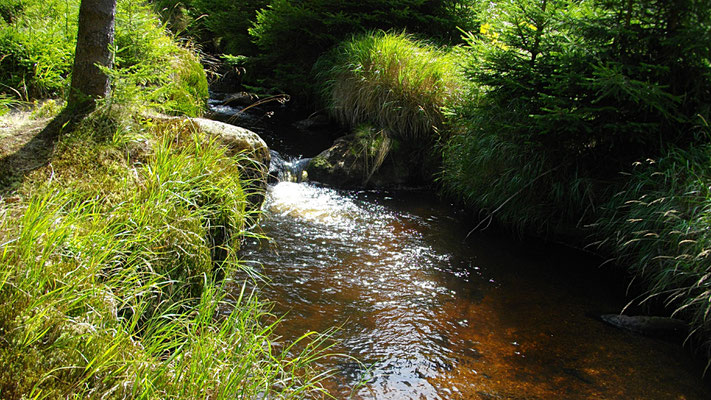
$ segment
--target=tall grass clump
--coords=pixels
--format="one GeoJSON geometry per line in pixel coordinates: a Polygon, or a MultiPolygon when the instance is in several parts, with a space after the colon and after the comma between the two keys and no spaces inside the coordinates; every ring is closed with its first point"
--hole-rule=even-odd
{"type": "Polygon", "coordinates": [[[637,164],[622,190],[605,205],[605,212],[596,227],[604,239],[600,245],[615,252],[618,265],[626,266],[645,290],[638,298],[642,302],[656,307],[662,305],[679,317],[689,321],[697,338],[701,338],[707,350],[711,347],[711,268],[711,232],[708,225],[711,220],[711,144],[683,149],[676,147],[670,149],[660,158],[637,164]]]}
{"type": "Polygon", "coordinates": [[[241,177],[241,155],[227,158],[225,149],[184,122],[152,123],[134,119],[122,120],[102,109],[63,136],[51,165],[33,172],[16,192],[6,194],[0,202],[0,366],[0,392],[5,399],[94,398],[298,398],[322,394],[317,378],[309,372],[308,361],[316,357],[312,351],[294,356],[272,348],[272,325],[266,324],[268,310],[247,290],[231,295],[220,278],[242,267],[236,255],[240,237],[245,235],[246,196],[241,177]]]}
{"type": "Polygon", "coordinates": [[[404,141],[432,143],[435,131],[444,123],[444,108],[451,106],[458,100],[460,83],[456,58],[452,53],[417,40],[404,33],[386,33],[381,31],[354,37],[344,42],[319,60],[314,69],[322,84],[321,94],[331,114],[347,126],[354,127],[364,123],[372,124],[378,128],[386,130],[391,137],[404,141]]]}
{"type": "MultiPolygon", "coordinates": [[[[193,116],[200,114],[204,108],[208,94],[205,74],[197,58],[191,49],[178,45],[177,41],[169,36],[165,28],[152,8],[143,1],[118,0],[114,52],[115,57],[114,68],[110,71],[114,95],[149,103],[162,111],[193,116]]],[[[0,9],[3,17],[0,22],[0,95],[25,101],[51,97],[64,97],[68,91],[76,41],[79,0],[25,0],[0,9]]]]}
{"type": "Polygon", "coordinates": [[[482,219],[481,227],[486,227],[494,219],[518,231],[539,234],[569,234],[573,227],[581,228],[583,223],[593,221],[597,195],[602,195],[595,191],[601,187],[586,172],[568,164],[554,162],[535,146],[517,143],[491,130],[486,121],[490,118],[505,118],[505,113],[495,116],[474,111],[474,113],[459,114],[450,124],[450,136],[442,146],[442,168],[439,177],[443,192],[462,201],[480,212],[482,219]]]}
{"type": "Polygon", "coordinates": [[[249,34],[257,47],[256,64],[264,69],[268,68],[269,74],[263,74],[266,82],[297,96],[308,96],[313,94],[308,73],[320,56],[354,35],[359,35],[378,30],[406,31],[430,38],[440,44],[449,45],[461,42],[459,28],[470,29],[478,24],[476,16],[481,4],[471,0],[396,0],[359,2],[338,0],[303,1],[271,0],[267,6],[258,10],[249,34]]]}

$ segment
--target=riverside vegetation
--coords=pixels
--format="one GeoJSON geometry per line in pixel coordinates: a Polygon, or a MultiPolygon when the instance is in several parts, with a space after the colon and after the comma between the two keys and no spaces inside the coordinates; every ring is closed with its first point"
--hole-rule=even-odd
{"type": "MultiPolygon", "coordinates": [[[[494,219],[517,230],[586,245],[612,257],[636,283],[635,299],[658,311],[687,320],[697,349],[711,350],[710,184],[711,16],[705,0],[504,0],[484,2],[458,0],[370,2],[259,0],[236,3],[160,0],[154,3],[178,33],[192,36],[211,51],[226,53],[224,59],[247,71],[243,82],[253,90],[291,91],[313,108],[327,107],[332,115],[367,138],[371,167],[382,163],[383,151],[406,151],[434,166],[440,191],[484,212],[481,228],[494,219]]],[[[130,117],[95,136],[88,127],[60,142],[60,149],[91,142],[103,167],[89,173],[65,159],[67,170],[100,183],[59,190],[57,174],[43,168],[16,188],[20,202],[3,204],[3,258],[16,260],[2,271],[3,294],[17,300],[3,302],[3,336],[15,338],[2,344],[14,370],[32,371],[12,393],[101,393],[102,388],[151,394],[178,393],[174,382],[189,384],[198,397],[200,381],[220,385],[210,393],[262,393],[278,381],[283,395],[319,389],[298,370],[312,355],[293,361],[269,355],[268,327],[258,328],[259,304],[245,296],[235,311],[235,322],[217,337],[239,341],[255,336],[255,356],[277,361],[241,375],[222,371],[220,377],[244,376],[258,380],[219,382],[207,377],[221,368],[242,372],[231,352],[204,352],[204,357],[223,356],[210,368],[194,367],[195,378],[178,377],[176,363],[192,361],[192,346],[212,338],[198,322],[210,320],[215,301],[225,296],[203,263],[179,263],[202,272],[205,280],[177,279],[196,275],[185,271],[167,278],[158,275],[142,257],[107,253],[117,242],[95,247],[81,235],[94,229],[104,238],[130,224],[129,232],[140,231],[129,215],[152,196],[147,188],[182,182],[161,195],[182,211],[159,215],[152,226],[133,239],[120,235],[112,240],[135,241],[139,255],[147,248],[146,260],[164,260],[163,251],[196,258],[188,244],[207,235],[204,231],[182,234],[183,223],[199,230],[215,218],[241,232],[240,217],[228,217],[219,188],[203,177],[186,177],[170,182],[153,178],[150,159],[134,168],[125,154],[134,135],[155,135],[164,150],[155,152],[187,162],[185,153],[212,152],[179,128],[156,134],[148,121],[130,117]],[[73,284],[97,304],[60,299],[73,284]],[[37,226],[61,229],[18,236],[34,212],[37,226]],[[98,336],[90,341],[73,341],[62,328],[98,336]],[[39,274],[23,264],[56,267],[56,275],[39,274]],[[207,303],[204,315],[189,311],[188,302],[207,303]],[[15,358],[22,346],[32,349],[37,356],[15,358]],[[235,333],[236,327],[255,327],[256,336],[235,333]],[[27,293],[44,293],[45,303],[31,302],[27,293]],[[160,219],[193,212],[199,214],[165,223],[160,219]],[[83,261],[103,258],[115,262],[102,267],[83,261]],[[131,173],[101,174],[104,169],[115,171],[122,163],[131,173]],[[54,217],[39,218],[36,207],[46,207],[54,217]],[[128,275],[108,273],[125,264],[128,275]],[[166,243],[140,247],[162,237],[166,243]],[[140,191],[125,189],[134,180],[140,191]],[[73,218],[86,211],[91,218],[73,218]],[[83,347],[72,353],[59,349],[83,347]]],[[[175,114],[200,112],[205,88],[194,62],[177,62],[191,56],[156,31],[153,37],[165,46],[148,45],[139,35],[117,43],[113,101],[135,99],[175,114]],[[175,79],[176,67],[194,78],[175,79]]],[[[22,26],[43,26],[33,1],[17,1],[1,6],[0,47],[7,56],[0,61],[3,105],[63,93],[72,46],[49,39],[38,47],[37,31],[22,26]]],[[[125,1],[121,7],[127,38],[145,26],[158,27],[148,7],[125,1]],[[155,22],[130,26],[146,18],[155,22]]],[[[57,12],[55,23],[46,24],[48,38],[71,35],[74,14],[57,12]]],[[[231,251],[224,267],[238,267],[231,251]]],[[[57,11],[68,4],[57,0],[57,11]]]]}
{"type": "MultiPolygon", "coordinates": [[[[293,344],[275,348],[269,308],[244,286],[235,296],[226,290],[236,269],[247,269],[236,256],[241,238],[249,234],[248,188],[244,168],[250,164],[246,154],[227,157],[225,148],[183,120],[154,119],[145,115],[162,111],[178,115],[201,114],[207,99],[207,78],[192,49],[180,46],[166,31],[149,5],[126,0],[118,3],[116,42],[111,96],[101,101],[94,112],[61,135],[48,162],[28,173],[22,165],[2,169],[0,200],[0,366],[0,397],[8,399],[33,398],[298,398],[324,395],[319,383],[324,372],[314,373],[308,365],[322,354],[324,336],[307,333],[302,340],[310,342],[293,355],[293,344]]],[[[30,102],[47,97],[65,96],[70,71],[79,1],[22,1],[3,2],[0,6],[0,89],[3,94],[3,127],[40,125],[59,111],[61,102],[44,102],[33,111],[20,111],[30,102]]],[[[27,136],[21,130],[9,129],[16,137],[0,136],[3,158],[27,136]]]]}
{"type": "Polygon", "coordinates": [[[371,155],[368,166],[379,166],[382,156],[379,146],[396,152],[407,146],[417,160],[434,159],[439,178],[435,182],[442,192],[465,203],[485,216],[480,228],[494,219],[520,232],[532,233],[591,247],[615,260],[636,281],[634,297],[654,310],[688,320],[696,348],[709,350],[711,342],[709,274],[711,239],[707,229],[709,204],[708,179],[709,107],[711,103],[711,15],[705,1],[550,0],[448,1],[420,2],[408,9],[408,19],[362,17],[366,8],[379,17],[407,2],[392,1],[352,4],[338,0],[245,2],[238,6],[207,10],[202,1],[161,1],[165,11],[180,8],[183,26],[248,68],[244,82],[303,93],[315,109],[325,106],[337,119],[353,128],[360,137],[371,131],[366,148],[353,151],[371,155]],[[252,22],[239,31],[224,31],[212,22],[228,16],[252,22]],[[274,71],[257,68],[261,62],[277,62],[274,71]]]}

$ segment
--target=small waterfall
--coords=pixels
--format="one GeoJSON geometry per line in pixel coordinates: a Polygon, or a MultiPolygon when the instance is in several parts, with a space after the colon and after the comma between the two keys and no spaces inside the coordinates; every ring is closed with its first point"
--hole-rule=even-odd
{"type": "Polygon", "coordinates": [[[298,182],[307,181],[308,177],[305,170],[311,158],[297,158],[297,157],[285,159],[281,154],[274,150],[270,150],[271,156],[271,161],[269,171],[269,175],[270,183],[281,182],[298,182]]]}

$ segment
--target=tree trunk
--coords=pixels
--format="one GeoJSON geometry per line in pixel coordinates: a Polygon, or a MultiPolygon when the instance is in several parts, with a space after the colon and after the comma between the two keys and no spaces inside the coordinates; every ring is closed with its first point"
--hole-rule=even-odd
{"type": "Polygon", "coordinates": [[[78,31],[70,94],[69,93],[68,107],[77,111],[94,108],[96,99],[109,95],[109,77],[99,69],[98,65],[110,68],[112,64],[111,46],[114,39],[114,32],[116,0],[81,0],[78,23],[78,31]]]}

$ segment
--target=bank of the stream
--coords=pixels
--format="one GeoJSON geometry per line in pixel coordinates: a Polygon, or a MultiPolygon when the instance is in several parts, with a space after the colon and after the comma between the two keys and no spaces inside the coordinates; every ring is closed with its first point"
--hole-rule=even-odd
{"type": "Polygon", "coordinates": [[[103,398],[223,399],[272,397],[287,398],[322,397],[319,378],[308,366],[314,350],[296,356],[273,350],[273,330],[267,305],[250,290],[235,293],[225,290],[235,273],[249,268],[235,255],[243,238],[250,235],[262,198],[269,153],[260,138],[250,132],[204,120],[184,118],[203,114],[207,100],[207,80],[194,49],[167,33],[152,7],[144,2],[118,1],[110,95],[98,101],[96,110],[86,118],[49,124],[62,108],[62,101],[43,101],[48,97],[63,97],[68,86],[76,35],[79,1],[20,1],[0,2],[0,270],[0,399],[103,398]]]}
{"type": "MultiPolygon", "coordinates": [[[[183,119],[153,119],[124,110],[100,109],[63,135],[46,158],[34,160],[33,171],[20,171],[0,193],[0,360],[0,397],[7,399],[36,398],[255,398],[272,395],[287,398],[322,395],[317,376],[310,372],[308,360],[314,351],[296,355],[276,352],[272,347],[274,325],[268,324],[269,308],[250,290],[233,293],[224,289],[241,283],[230,280],[236,272],[248,269],[236,253],[248,232],[250,190],[244,177],[256,167],[251,152],[236,152],[235,142],[205,132],[198,123],[183,119]]],[[[5,117],[13,124],[31,116],[29,112],[5,117]]]]}

